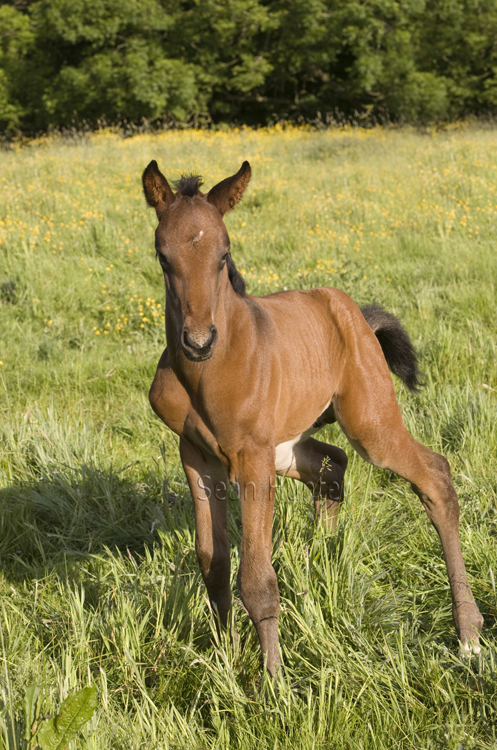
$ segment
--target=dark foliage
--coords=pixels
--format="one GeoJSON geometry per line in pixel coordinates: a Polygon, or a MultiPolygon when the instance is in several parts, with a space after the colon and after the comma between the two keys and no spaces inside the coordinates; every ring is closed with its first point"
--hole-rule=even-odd
{"type": "Polygon", "coordinates": [[[256,125],[283,119],[329,120],[337,113],[364,121],[385,118],[416,123],[497,111],[497,2],[491,0],[406,0],[399,4],[388,0],[311,0],[206,0],[200,4],[182,0],[31,0],[0,1],[0,126],[12,133],[98,125],[99,121],[115,122],[202,123],[238,121],[256,125]]]}

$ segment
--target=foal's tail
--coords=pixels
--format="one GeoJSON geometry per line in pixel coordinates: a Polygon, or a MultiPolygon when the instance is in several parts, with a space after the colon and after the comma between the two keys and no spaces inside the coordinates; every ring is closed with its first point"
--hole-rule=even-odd
{"type": "Polygon", "coordinates": [[[375,334],[380,344],[388,366],[392,373],[399,377],[411,391],[418,391],[421,384],[421,373],[418,368],[417,356],[408,334],[398,319],[393,315],[385,311],[381,306],[371,305],[361,309],[362,314],[375,334]]]}

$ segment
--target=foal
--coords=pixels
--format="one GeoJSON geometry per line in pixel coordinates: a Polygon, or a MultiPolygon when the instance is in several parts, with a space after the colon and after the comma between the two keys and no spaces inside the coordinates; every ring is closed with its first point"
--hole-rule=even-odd
{"type": "Polygon", "coordinates": [[[398,321],[379,307],[360,309],[344,292],[331,288],[282,292],[259,298],[248,295],[231,257],[229,239],[222,217],[241,200],[252,173],[246,161],[238,172],[202,194],[200,177],[182,177],[173,191],[153,160],[143,172],[144,197],[157,212],[156,249],[166,285],[166,348],[161,357],[150,392],[150,403],[157,414],[180,438],[180,454],[195,506],[196,550],[209,597],[222,625],[226,626],[231,601],[229,544],[227,534],[227,482],[236,487],[240,498],[243,530],[238,585],[243,602],[255,625],[269,673],[274,674],[280,662],[278,643],[279,591],[271,556],[275,473],[312,484],[316,511],[333,528],[343,496],[343,480],[348,458],[342,450],[311,438],[322,425],[337,421],[355,450],[366,460],[378,467],[390,469],[409,481],[440,536],[451,589],[455,627],[464,651],[479,651],[478,638],[483,622],[468,582],[459,539],[459,507],[446,459],[417,442],[404,427],[388,367],[414,390],[417,383],[416,359],[410,340],[398,321]]]}

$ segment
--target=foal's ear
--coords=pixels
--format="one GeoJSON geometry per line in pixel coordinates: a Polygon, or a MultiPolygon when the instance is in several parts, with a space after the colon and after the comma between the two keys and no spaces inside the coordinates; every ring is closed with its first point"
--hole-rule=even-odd
{"type": "Polygon", "coordinates": [[[209,192],[206,199],[217,208],[221,215],[233,209],[240,201],[251,177],[251,169],[248,161],[244,161],[239,171],[234,175],[225,179],[213,187],[209,192]]]}
{"type": "Polygon", "coordinates": [[[148,205],[156,209],[157,216],[159,220],[164,212],[174,200],[174,194],[169,185],[166,179],[159,169],[156,161],[152,160],[144,171],[142,177],[143,188],[146,200],[148,205]]]}

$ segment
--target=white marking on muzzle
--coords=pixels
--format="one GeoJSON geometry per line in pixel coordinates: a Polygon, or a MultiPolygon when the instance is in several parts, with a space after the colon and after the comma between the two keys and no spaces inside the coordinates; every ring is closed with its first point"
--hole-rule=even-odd
{"type": "Polygon", "coordinates": [[[194,330],[189,332],[189,338],[199,347],[204,347],[207,343],[212,337],[211,331],[203,332],[194,330]]]}

